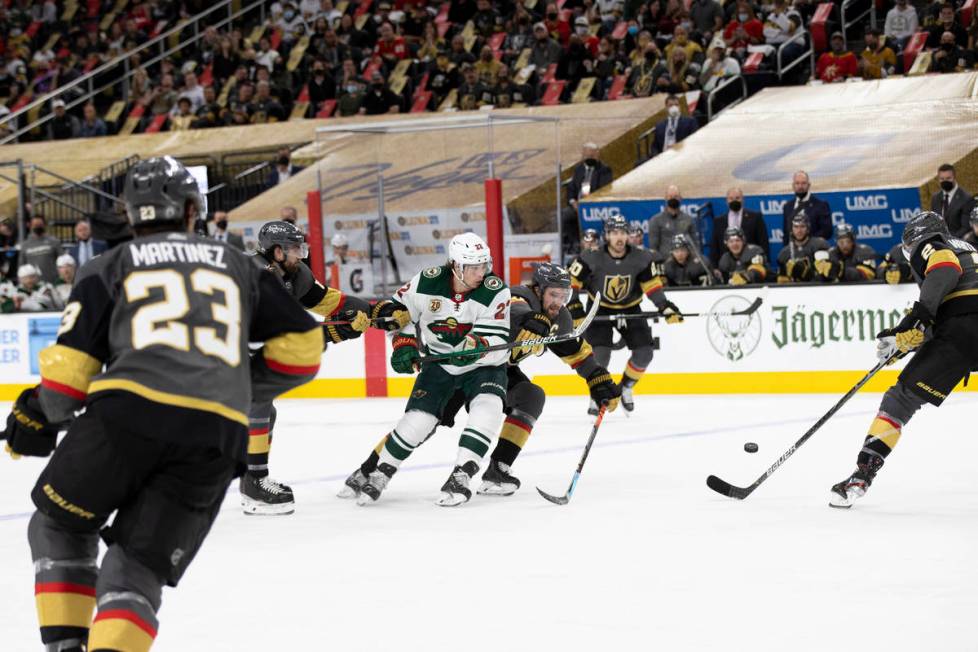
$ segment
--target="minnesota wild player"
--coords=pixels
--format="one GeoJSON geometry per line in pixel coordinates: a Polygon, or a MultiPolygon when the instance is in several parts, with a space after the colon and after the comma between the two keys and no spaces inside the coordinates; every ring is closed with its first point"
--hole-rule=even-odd
{"type": "Polygon", "coordinates": [[[417,376],[404,414],[375,451],[378,455],[376,467],[365,464],[348,478],[340,497],[357,497],[358,504],[367,505],[377,501],[401,463],[435,430],[447,401],[457,390],[464,394],[468,403],[468,420],[460,438],[456,465],[442,488],[437,504],[443,506],[457,506],[472,498],[469,486],[503,421],[503,410],[507,389],[506,364],[509,358],[509,351],[483,352],[486,347],[509,342],[510,328],[510,290],[500,278],[491,273],[491,257],[488,245],[474,232],[455,235],[449,246],[449,259],[445,265],[424,270],[396,292],[392,300],[379,303],[373,310],[373,317],[392,317],[399,332],[394,336],[391,365],[396,372],[410,374],[418,371],[422,345],[431,354],[457,353],[448,360],[424,365],[417,376]]]}

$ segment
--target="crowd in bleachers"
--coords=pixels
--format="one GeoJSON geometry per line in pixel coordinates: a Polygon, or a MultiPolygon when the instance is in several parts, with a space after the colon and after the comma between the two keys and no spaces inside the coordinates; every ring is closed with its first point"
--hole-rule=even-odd
{"type": "MultiPolygon", "coordinates": [[[[247,16],[222,31],[213,27],[185,28],[182,39],[199,32],[199,40],[157,64],[144,68],[147,52],[129,54],[131,78],[68,110],[57,101],[37,108],[26,117],[55,114],[41,129],[20,139],[54,139],[145,131],[174,130],[281,121],[289,118],[549,104],[712,89],[726,77],[774,70],[779,47],[784,64],[804,55],[812,36],[792,39],[816,18],[816,3],[805,0],[674,0],[454,1],[420,0],[302,1],[269,3],[263,24],[247,16]]],[[[41,95],[71,82],[107,60],[131,51],[204,7],[200,3],[127,0],[4,1],[0,7],[0,119],[41,95]]],[[[884,30],[867,30],[862,50],[850,50],[860,26],[831,35],[817,59],[816,78],[826,82],[900,74],[923,53],[928,71],[951,72],[975,67],[978,17],[973,0],[960,7],[940,1],[916,5],[900,0],[885,12],[884,30]]],[[[774,83],[804,83],[810,78],[807,63],[774,83]]],[[[61,101],[82,96],[68,93],[61,101]]]]}

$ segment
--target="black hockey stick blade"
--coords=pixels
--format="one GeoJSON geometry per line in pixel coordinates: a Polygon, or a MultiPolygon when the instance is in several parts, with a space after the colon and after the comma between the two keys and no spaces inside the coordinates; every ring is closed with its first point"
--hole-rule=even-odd
{"type": "Polygon", "coordinates": [[[565,495],[560,497],[553,496],[543,491],[537,486],[537,491],[543,498],[552,503],[559,505],[564,505],[568,504],[569,500],[569,496],[565,495]]]}
{"type": "Polygon", "coordinates": [[[707,486],[714,491],[722,495],[740,500],[746,498],[751,492],[751,488],[743,488],[734,486],[714,475],[710,475],[707,479],[707,486]]]}

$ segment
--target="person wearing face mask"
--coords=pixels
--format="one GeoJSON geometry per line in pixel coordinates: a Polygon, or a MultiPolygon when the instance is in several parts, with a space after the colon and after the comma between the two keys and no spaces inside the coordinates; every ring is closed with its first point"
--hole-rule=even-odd
{"type": "Polygon", "coordinates": [[[665,54],[667,59],[672,59],[672,53],[677,49],[684,50],[687,62],[702,62],[704,58],[704,53],[702,48],[699,43],[690,39],[688,29],[682,25],[677,25],[673,31],[673,40],[665,49],[665,54]]]}
{"type": "Polygon", "coordinates": [[[214,214],[214,231],[210,237],[223,242],[226,242],[240,250],[245,251],[245,246],[242,236],[228,230],[228,216],[227,212],[217,210],[214,214]]]}
{"type": "Polygon", "coordinates": [[[831,49],[819,57],[816,68],[816,77],[825,83],[843,82],[847,79],[856,75],[858,71],[858,63],[855,54],[845,48],[845,41],[842,32],[834,32],[831,37],[830,43],[831,49]]]}
{"type": "Polygon", "coordinates": [[[948,32],[952,33],[953,41],[958,47],[963,48],[967,47],[968,41],[967,31],[962,26],[957,19],[954,4],[946,3],[940,6],[937,22],[929,28],[928,33],[927,47],[942,49],[944,42],[944,34],[948,32]]]}
{"type": "Polygon", "coordinates": [[[941,215],[947,224],[949,232],[955,237],[963,237],[969,230],[969,216],[976,199],[964,189],[958,185],[956,178],[956,171],[953,165],[946,163],[939,166],[937,178],[940,189],[931,196],[931,211],[941,215]]]}
{"type": "Polygon", "coordinates": [[[572,30],[568,21],[561,19],[557,5],[554,3],[548,3],[546,8],[544,24],[549,34],[556,39],[562,47],[567,47],[572,30]]]}
{"type": "Polygon", "coordinates": [[[655,156],[677,144],[696,131],[698,127],[698,123],[694,118],[681,115],[680,102],[676,95],[669,95],[666,100],[667,117],[656,124],[653,139],[651,155],[655,156]]]}
{"type": "Polygon", "coordinates": [[[562,55],[556,71],[556,77],[567,81],[571,88],[577,85],[582,78],[591,75],[593,64],[590,51],[576,33],[570,36],[567,48],[562,55]]]}
{"type": "Polygon", "coordinates": [[[507,108],[515,106],[527,106],[534,104],[534,94],[532,88],[526,84],[517,84],[511,79],[509,68],[503,64],[499,70],[495,85],[492,89],[493,105],[497,108],[507,108]]]}
{"type": "Polygon", "coordinates": [[[488,0],[477,0],[477,10],[472,19],[477,34],[484,38],[491,37],[494,33],[503,29],[503,20],[499,13],[492,7],[492,3],[488,0]]]}
{"type": "Polygon", "coordinates": [[[885,20],[884,33],[888,39],[892,39],[898,52],[903,49],[913,34],[917,32],[919,25],[919,21],[916,9],[906,0],[897,0],[895,6],[888,11],[885,20]]]}
{"type": "Polygon", "coordinates": [[[560,45],[552,38],[544,23],[537,23],[534,27],[534,41],[531,51],[529,63],[534,65],[536,70],[542,75],[550,65],[559,63],[563,51],[560,45]]]}
{"type": "Polygon", "coordinates": [[[19,263],[23,265],[32,265],[38,270],[42,280],[48,283],[53,283],[58,279],[56,262],[58,257],[64,253],[60,240],[46,233],[46,219],[41,214],[35,214],[30,220],[30,234],[24,241],[21,247],[21,253],[19,263]]]}
{"type": "Polygon", "coordinates": [[[651,218],[648,225],[649,243],[649,249],[664,255],[661,248],[669,247],[677,235],[684,235],[694,248],[694,252],[699,251],[701,241],[693,218],[681,209],[682,197],[678,186],[670,185],[665,194],[665,206],[661,212],[651,218]]]}
{"type": "Polygon", "coordinates": [[[658,49],[654,42],[650,42],[646,47],[643,60],[639,65],[633,66],[628,82],[627,87],[630,94],[635,97],[647,97],[656,92],[665,92],[671,83],[666,62],[659,59],[658,49]]]}
{"type": "Polygon", "coordinates": [[[459,88],[460,76],[458,68],[454,65],[445,51],[439,51],[428,71],[429,76],[427,89],[433,93],[432,106],[438,107],[453,89],[459,88]]]}
{"type": "Polygon", "coordinates": [[[310,76],[308,83],[308,89],[310,105],[310,110],[314,116],[322,102],[336,98],[336,82],[327,70],[325,62],[317,59],[312,65],[310,76]]]}
{"type": "Polygon", "coordinates": [[[599,50],[599,38],[591,34],[590,22],[586,16],[579,16],[575,19],[574,26],[574,33],[587,50],[591,57],[597,57],[599,50]]]}
{"type": "Polygon", "coordinates": [[[386,84],[383,75],[377,71],[372,74],[370,88],[364,96],[359,113],[363,115],[379,115],[389,113],[400,113],[401,98],[391,91],[386,84]]]}
{"type": "Polygon", "coordinates": [[[833,229],[831,214],[831,210],[828,203],[812,194],[810,178],[806,172],[800,170],[794,174],[792,182],[794,197],[783,204],[783,244],[788,244],[791,231],[792,219],[797,215],[805,215],[812,236],[827,240],[832,237],[833,229]]]}
{"type": "Polygon", "coordinates": [[[494,57],[493,52],[490,46],[486,45],[481,48],[479,60],[473,65],[480,80],[486,87],[491,87],[494,83],[497,77],[502,64],[494,57]]]}
{"type": "Polygon", "coordinates": [[[296,174],[302,171],[305,168],[301,166],[296,166],[291,163],[291,151],[287,148],[281,148],[269,177],[269,189],[283,183],[296,174]]]}
{"type": "Polygon", "coordinates": [[[758,212],[749,210],[744,207],[744,195],[742,189],[735,187],[729,189],[726,194],[727,212],[716,215],[713,219],[710,258],[715,268],[718,264],[720,259],[726,250],[725,238],[727,230],[731,228],[739,228],[745,243],[757,246],[766,258],[770,258],[768,231],[762,215],[758,212]]]}
{"type": "Polygon", "coordinates": [[[763,24],[757,19],[750,3],[746,0],[738,0],[736,4],[735,13],[732,19],[726,26],[723,32],[723,37],[727,46],[732,49],[738,58],[746,57],[746,50],[749,45],[758,45],[764,43],[763,24]]]}
{"type": "Polygon", "coordinates": [[[576,167],[566,191],[569,204],[562,210],[562,232],[565,251],[570,251],[573,245],[579,242],[578,202],[604,186],[610,185],[613,179],[612,169],[600,160],[600,150],[596,144],[592,142],[584,143],[582,148],[581,161],[576,167]]]}
{"type": "Polygon", "coordinates": [[[962,72],[972,67],[972,56],[956,44],[954,35],[951,31],[947,31],[942,34],[940,45],[933,55],[929,71],[933,73],[947,73],[962,72]]]}

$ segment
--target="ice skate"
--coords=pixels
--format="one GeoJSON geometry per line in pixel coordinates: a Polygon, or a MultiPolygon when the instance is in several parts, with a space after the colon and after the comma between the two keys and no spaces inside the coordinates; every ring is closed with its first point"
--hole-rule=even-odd
{"type": "Polygon", "coordinates": [[[337,493],[337,497],[344,499],[350,499],[357,498],[361,493],[362,488],[369,480],[359,467],[345,480],[343,488],[337,493]]]}
{"type": "Polygon", "coordinates": [[[478,490],[479,495],[510,496],[520,488],[521,484],[519,479],[509,473],[510,469],[509,465],[499,462],[495,460],[491,460],[489,465],[483,474],[482,479],[482,483],[478,490]]]}
{"type": "Polygon", "coordinates": [[[244,513],[248,515],[287,515],[294,513],[294,496],[290,487],[275,481],[267,476],[259,477],[247,473],[241,477],[240,484],[241,502],[244,513]]]}
{"type": "Polygon", "coordinates": [[[634,403],[633,390],[633,385],[629,384],[627,385],[623,383],[619,385],[621,391],[620,404],[626,413],[633,412],[635,407],[634,403]]]}
{"type": "Polygon", "coordinates": [[[859,464],[856,471],[847,479],[832,486],[829,505],[834,508],[845,509],[851,508],[854,501],[864,496],[870,486],[879,468],[882,464],[882,459],[875,469],[865,464],[859,464]]]}
{"type": "Polygon", "coordinates": [[[389,464],[381,463],[376,470],[370,473],[365,483],[361,486],[359,494],[357,498],[357,505],[364,506],[375,503],[380,497],[394,473],[398,470],[389,464]]]}
{"type": "Polygon", "coordinates": [[[458,506],[470,500],[472,494],[469,488],[469,483],[471,479],[478,471],[478,467],[475,462],[470,461],[461,466],[456,466],[448,479],[441,489],[441,494],[439,498],[436,502],[439,506],[458,506]]]}

